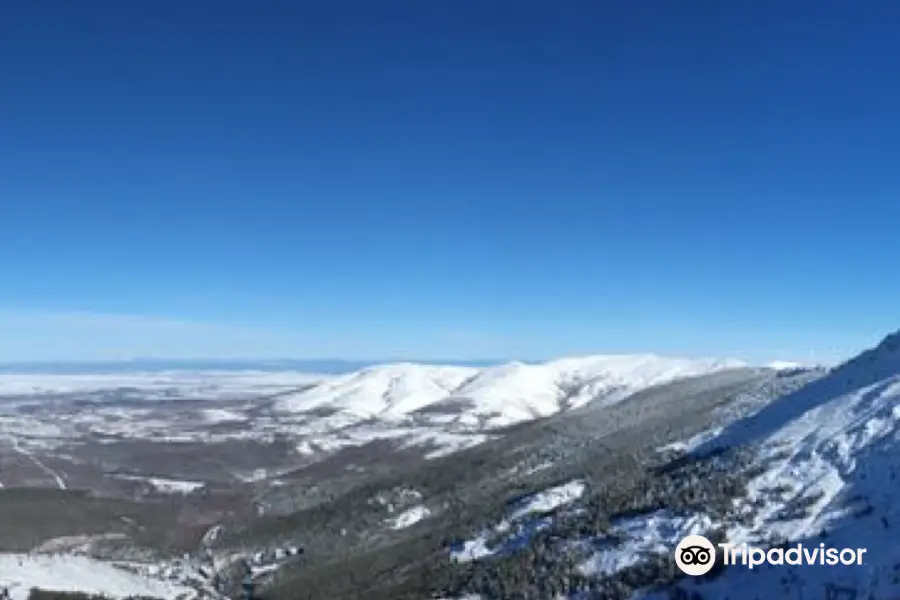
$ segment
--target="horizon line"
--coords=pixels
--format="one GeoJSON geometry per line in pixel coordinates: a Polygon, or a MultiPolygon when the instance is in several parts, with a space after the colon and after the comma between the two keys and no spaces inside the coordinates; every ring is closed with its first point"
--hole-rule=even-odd
{"type": "Polygon", "coordinates": [[[842,360],[829,362],[788,359],[782,360],[753,361],[738,357],[724,356],[698,356],[666,354],[650,352],[592,353],[567,354],[546,358],[438,358],[434,359],[403,357],[373,358],[338,358],[330,357],[302,358],[280,357],[239,357],[225,358],[203,357],[145,357],[94,359],[32,359],[0,360],[0,368],[27,366],[32,367],[75,366],[124,365],[141,363],[148,364],[178,364],[201,363],[226,365],[231,364],[245,364],[258,365],[286,363],[302,364],[369,365],[410,363],[414,364],[486,366],[513,363],[536,364],[561,359],[600,356],[655,356],[661,358],[679,358],[701,360],[705,359],[732,360],[740,362],[749,367],[756,367],[781,364],[795,364],[806,367],[825,366],[842,362],[842,360]]]}

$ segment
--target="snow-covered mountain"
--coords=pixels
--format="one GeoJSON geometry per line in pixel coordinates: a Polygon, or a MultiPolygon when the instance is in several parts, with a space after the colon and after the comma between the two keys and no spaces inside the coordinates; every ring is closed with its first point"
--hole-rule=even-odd
{"type": "Polygon", "coordinates": [[[684,359],[645,355],[611,355],[561,359],[539,364],[512,363],[484,368],[437,366],[406,363],[375,366],[324,381],[310,389],[283,397],[276,406],[283,414],[328,409],[364,418],[376,417],[392,420],[402,420],[412,417],[442,418],[463,426],[502,426],[553,414],[565,408],[574,408],[595,400],[612,402],[638,390],[682,378],[707,374],[722,370],[748,366],[741,361],[729,359],[684,359]]]}

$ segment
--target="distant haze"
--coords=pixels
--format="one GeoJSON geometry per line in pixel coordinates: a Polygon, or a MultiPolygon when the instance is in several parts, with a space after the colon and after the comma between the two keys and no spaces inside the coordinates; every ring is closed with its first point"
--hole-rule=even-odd
{"type": "MultiPolygon", "coordinates": [[[[0,373],[32,373],[87,374],[180,371],[284,371],[288,370],[311,373],[334,374],[349,373],[366,367],[384,363],[385,361],[320,360],[258,360],[172,359],[168,360],[154,359],[136,359],[117,361],[29,361],[0,363],[0,373]]],[[[423,364],[437,364],[479,367],[503,363],[499,360],[467,361],[449,361],[416,361],[423,364]]]]}

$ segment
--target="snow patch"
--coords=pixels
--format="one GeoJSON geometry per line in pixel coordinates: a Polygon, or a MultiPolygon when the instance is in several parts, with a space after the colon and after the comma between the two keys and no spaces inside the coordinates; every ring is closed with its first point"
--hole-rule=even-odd
{"type": "Polygon", "coordinates": [[[763,365],[767,368],[781,371],[782,370],[792,370],[808,368],[804,363],[788,361],[774,361],[763,365]]]}
{"type": "Polygon", "coordinates": [[[7,587],[13,600],[27,600],[32,587],[50,591],[65,591],[104,595],[115,599],[131,596],[142,596],[169,599],[185,596],[192,597],[197,594],[190,588],[141,576],[83,556],[27,554],[0,554],[0,587],[7,587]]]}
{"type": "Polygon", "coordinates": [[[212,423],[229,423],[242,422],[246,421],[246,417],[238,412],[221,409],[205,409],[202,413],[205,421],[212,423]]]}
{"type": "Polygon", "coordinates": [[[166,494],[189,494],[205,486],[204,482],[171,479],[155,477],[128,475],[116,475],[117,478],[130,481],[135,481],[144,482],[153,487],[156,491],[166,494]]]}
{"type": "Polygon", "coordinates": [[[575,480],[537,493],[517,503],[518,507],[511,516],[511,520],[517,520],[530,514],[551,512],[578,499],[584,493],[586,486],[583,481],[575,480]]]}
{"type": "Polygon", "coordinates": [[[394,529],[401,529],[409,527],[430,516],[431,512],[427,507],[421,506],[417,506],[406,510],[390,520],[390,526],[394,529]]]}
{"type": "Polygon", "coordinates": [[[590,576],[602,576],[611,574],[628,567],[639,563],[646,558],[655,554],[666,554],[671,552],[681,539],[689,535],[703,535],[712,525],[712,521],[705,515],[680,516],[666,510],[662,510],[649,514],[616,521],[611,524],[611,533],[626,540],[619,545],[607,544],[602,538],[593,544],[600,547],[590,558],[578,566],[583,574],[590,576]]]}
{"type": "Polygon", "coordinates": [[[557,510],[577,500],[586,489],[584,482],[575,480],[525,497],[512,503],[515,508],[508,519],[504,519],[489,530],[472,539],[453,545],[450,552],[451,559],[460,562],[468,562],[499,554],[515,552],[526,546],[535,533],[549,526],[553,517],[544,517],[536,518],[535,515],[546,513],[557,510]]]}

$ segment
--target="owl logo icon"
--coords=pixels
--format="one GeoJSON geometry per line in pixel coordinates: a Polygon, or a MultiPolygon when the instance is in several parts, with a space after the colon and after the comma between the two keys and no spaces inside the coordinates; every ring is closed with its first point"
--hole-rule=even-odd
{"type": "Polygon", "coordinates": [[[709,572],[715,564],[715,546],[706,538],[699,535],[690,535],[681,540],[675,549],[674,556],[676,564],[683,573],[692,576],[700,576],[709,572]]]}

